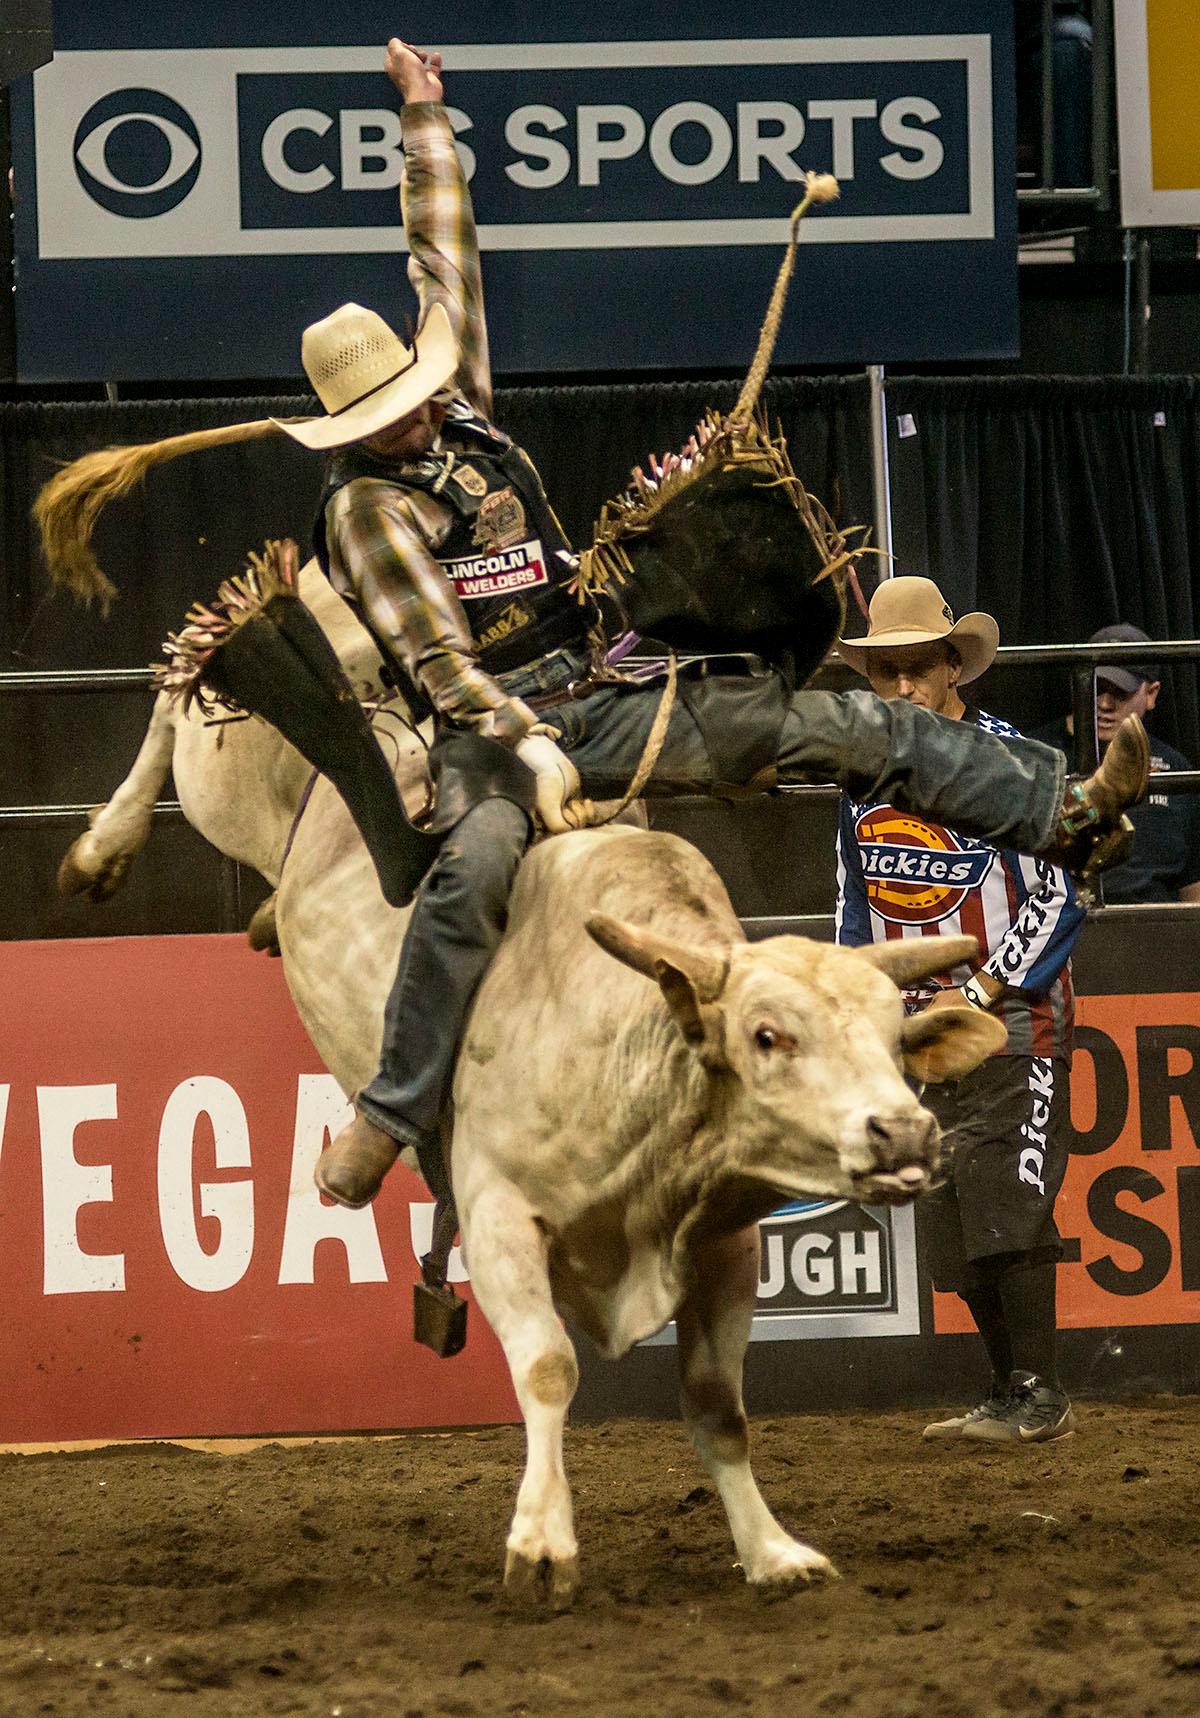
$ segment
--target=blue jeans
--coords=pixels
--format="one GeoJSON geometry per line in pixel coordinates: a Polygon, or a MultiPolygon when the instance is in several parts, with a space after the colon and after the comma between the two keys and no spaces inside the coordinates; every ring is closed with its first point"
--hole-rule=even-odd
{"type": "MultiPolygon", "coordinates": [[[[964,834],[1028,852],[1045,851],[1052,843],[1063,795],[1066,760],[1056,749],[1028,740],[1003,740],[903,703],[884,703],[867,690],[838,694],[802,690],[785,717],[778,755],[779,778],[786,782],[833,782],[858,799],[878,799],[933,818],[964,834]]],[[[474,808],[451,833],[417,895],[387,1009],[380,1070],[356,1100],[361,1113],[403,1144],[433,1141],[447,1097],[459,1039],[472,999],[506,926],[508,894],[530,835],[526,815],[504,800],[489,800],[474,808]]],[[[621,793],[636,770],[661,697],[661,688],[613,688],[541,713],[573,760],[589,798],[621,793]]],[[[689,712],[677,700],[648,792],[703,792],[715,785],[703,737],[689,712]]],[[[582,677],[583,664],[560,651],[544,663],[501,677],[509,694],[527,698],[582,677]]]]}
{"type": "Polygon", "coordinates": [[[459,1038],[471,1000],[503,934],[512,882],[530,836],[526,813],[506,800],[490,799],[473,808],[447,836],[416,897],[386,1009],[380,1066],[373,1080],[356,1098],[358,1111],[400,1143],[419,1148],[437,1139],[439,1118],[446,1100],[459,1038]]]}

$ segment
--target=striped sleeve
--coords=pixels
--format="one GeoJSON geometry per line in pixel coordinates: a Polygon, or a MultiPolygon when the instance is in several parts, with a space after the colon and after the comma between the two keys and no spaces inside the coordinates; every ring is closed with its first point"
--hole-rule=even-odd
{"type": "Polygon", "coordinates": [[[1011,989],[1036,997],[1047,993],[1066,964],[1086,917],[1063,870],[1042,861],[1006,852],[1001,857],[1018,885],[1019,903],[1008,930],[991,951],[982,969],[1011,989]]]}
{"type": "Polygon", "coordinates": [[[401,109],[405,170],[401,188],[401,206],[410,255],[408,274],[419,300],[422,321],[434,302],[443,304],[461,351],[454,384],[479,414],[489,419],[492,411],[492,388],[479,253],[472,203],[447,112],[441,103],[408,103],[401,109]]]}
{"type": "Polygon", "coordinates": [[[854,807],[844,793],[840,798],[837,846],[837,895],[835,929],[836,943],[859,948],[873,941],[870,911],[860,853],[854,829],[854,807]]]}

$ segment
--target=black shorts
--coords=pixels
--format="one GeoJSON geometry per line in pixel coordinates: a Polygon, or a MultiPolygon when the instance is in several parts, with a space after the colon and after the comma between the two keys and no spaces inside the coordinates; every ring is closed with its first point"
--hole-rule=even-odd
{"type": "Polygon", "coordinates": [[[1062,1059],[1009,1055],[992,1057],[964,1079],[926,1087],[922,1100],[942,1126],[945,1184],[918,1204],[918,1222],[924,1255],[936,1288],[945,1292],[958,1292],[968,1263],[993,1255],[1061,1247],[1053,1209],[1066,1170],[1068,1152],[1063,1121],[1068,1100],[1068,1068],[1062,1059]]]}

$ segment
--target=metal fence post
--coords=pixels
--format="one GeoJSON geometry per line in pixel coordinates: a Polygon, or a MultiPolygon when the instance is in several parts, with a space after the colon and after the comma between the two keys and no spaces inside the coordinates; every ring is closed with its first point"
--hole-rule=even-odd
{"type": "Polygon", "coordinates": [[[878,558],[880,580],[893,576],[893,530],[890,479],[890,458],[885,377],[885,368],[882,364],[868,366],[873,472],[874,534],[875,544],[884,553],[878,558]]]}

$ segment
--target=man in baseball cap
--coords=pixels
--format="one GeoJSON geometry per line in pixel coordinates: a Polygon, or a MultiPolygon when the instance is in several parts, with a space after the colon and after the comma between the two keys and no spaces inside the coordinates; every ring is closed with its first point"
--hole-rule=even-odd
{"type": "MultiPolygon", "coordinates": [[[[1128,812],[1135,833],[1130,857],[1104,875],[1104,896],[1106,903],[1169,902],[1200,903],[1200,796],[1156,792],[1153,776],[1194,767],[1184,755],[1156,735],[1151,735],[1151,783],[1146,799],[1128,812]]],[[[1102,756],[1125,717],[1135,715],[1147,723],[1161,692],[1160,670],[1153,660],[1153,644],[1144,631],[1129,622],[1120,622],[1098,629],[1087,642],[1146,645],[1145,659],[1100,665],[1095,674],[1096,730],[1102,756]]],[[[1071,713],[1034,735],[1060,748],[1071,761],[1074,754],[1074,723],[1071,713]]]]}
{"type": "MultiPolygon", "coordinates": [[[[1126,714],[1133,713],[1144,719],[1155,706],[1161,687],[1159,666],[1148,662],[1135,664],[1125,661],[1120,664],[1104,664],[1096,670],[1098,735],[1102,747],[1107,745],[1126,714]]],[[[1089,643],[1150,643],[1148,635],[1130,623],[1121,622],[1100,629],[1091,635],[1089,643]]]]}

